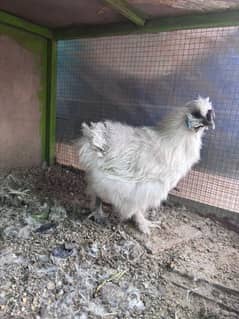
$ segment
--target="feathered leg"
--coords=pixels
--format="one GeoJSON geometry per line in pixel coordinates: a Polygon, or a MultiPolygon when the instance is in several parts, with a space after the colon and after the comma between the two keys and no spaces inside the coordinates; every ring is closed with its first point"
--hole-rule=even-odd
{"type": "Polygon", "coordinates": [[[160,228],[161,222],[162,221],[149,221],[149,220],[145,218],[144,214],[142,212],[138,212],[132,216],[139,230],[143,233],[147,235],[150,235],[150,228],[160,228]]]}
{"type": "Polygon", "coordinates": [[[95,193],[90,186],[90,184],[88,180],[89,177],[86,175],[85,179],[86,177],[87,185],[86,190],[85,192],[90,201],[89,203],[89,207],[90,211],[91,211],[95,210],[96,206],[96,199],[97,197],[95,193]]]}
{"type": "Polygon", "coordinates": [[[91,193],[90,196],[90,200],[89,207],[90,211],[92,211],[96,209],[96,202],[97,196],[96,195],[91,193]]]}
{"type": "Polygon", "coordinates": [[[93,220],[100,224],[106,224],[107,220],[107,217],[104,212],[102,206],[102,202],[100,198],[96,196],[95,201],[95,208],[93,212],[89,215],[88,216],[89,219],[93,219],[91,218],[95,219],[93,220]]]}

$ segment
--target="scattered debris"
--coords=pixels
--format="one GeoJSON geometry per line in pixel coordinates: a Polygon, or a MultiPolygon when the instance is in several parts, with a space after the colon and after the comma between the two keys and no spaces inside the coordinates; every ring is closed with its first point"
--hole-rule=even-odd
{"type": "Polygon", "coordinates": [[[32,218],[36,220],[36,221],[43,222],[49,219],[50,209],[46,202],[43,205],[36,208],[36,211],[30,211],[32,210],[32,206],[29,210],[29,214],[30,213],[32,218]]]}
{"type": "Polygon", "coordinates": [[[123,271],[122,271],[115,273],[111,276],[109,277],[111,278],[106,279],[100,284],[97,286],[95,291],[94,296],[97,296],[99,292],[106,283],[113,281],[117,281],[121,279],[126,272],[126,270],[125,270],[123,271]]]}
{"type": "Polygon", "coordinates": [[[95,223],[86,217],[89,212],[89,200],[85,194],[85,185],[83,173],[69,170],[57,166],[46,169],[16,170],[0,172],[0,279],[1,283],[0,296],[0,319],[18,318],[23,319],[103,319],[134,319],[234,319],[238,318],[239,282],[239,234],[225,228],[217,222],[194,214],[184,207],[165,203],[160,210],[150,210],[149,217],[153,220],[161,220],[161,229],[155,229],[149,239],[143,237],[131,223],[118,225],[117,220],[110,206],[105,207],[107,226],[95,223]]]}
{"type": "Polygon", "coordinates": [[[52,250],[52,255],[53,257],[62,258],[67,258],[72,255],[73,251],[73,249],[67,249],[64,244],[63,244],[56,247],[52,250]]]}
{"type": "Polygon", "coordinates": [[[55,223],[49,222],[51,223],[47,223],[42,225],[35,230],[35,233],[43,233],[47,232],[53,228],[56,228],[57,226],[57,224],[55,223]]]}

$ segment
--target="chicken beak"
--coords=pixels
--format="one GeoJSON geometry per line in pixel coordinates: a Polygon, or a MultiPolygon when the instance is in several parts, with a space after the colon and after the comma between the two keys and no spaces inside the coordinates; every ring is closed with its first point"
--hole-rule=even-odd
{"type": "Polygon", "coordinates": [[[213,119],[209,124],[209,125],[214,131],[215,127],[215,123],[213,119]]]}
{"type": "Polygon", "coordinates": [[[215,127],[215,111],[212,109],[210,113],[209,125],[214,131],[215,127]]]}

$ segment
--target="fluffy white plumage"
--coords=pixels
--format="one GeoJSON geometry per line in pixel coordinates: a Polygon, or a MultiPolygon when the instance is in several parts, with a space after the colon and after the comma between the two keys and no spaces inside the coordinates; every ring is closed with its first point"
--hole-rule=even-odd
{"type": "Polygon", "coordinates": [[[147,209],[153,207],[158,207],[162,201],[166,199],[170,190],[174,188],[180,180],[200,158],[203,131],[209,126],[214,124],[214,114],[209,98],[200,98],[186,104],[186,106],[177,109],[155,127],[134,127],[116,122],[109,121],[87,124],[83,123],[82,127],[83,137],[78,140],[80,166],[86,171],[88,186],[91,194],[98,197],[103,201],[112,204],[122,220],[134,218],[140,230],[145,233],[149,233],[150,222],[144,216],[147,209]]]}

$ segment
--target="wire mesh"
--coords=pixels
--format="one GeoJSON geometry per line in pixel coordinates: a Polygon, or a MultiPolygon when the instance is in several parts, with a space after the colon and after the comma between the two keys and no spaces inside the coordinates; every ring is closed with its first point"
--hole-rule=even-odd
{"type": "Polygon", "coordinates": [[[165,113],[184,104],[199,94],[210,97],[216,111],[216,130],[206,134],[202,151],[202,160],[187,177],[179,183],[180,192],[172,192],[177,196],[233,211],[239,212],[239,107],[239,88],[238,84],[239,68],[239,27],[234,27],[221,28],[188,30],[161,33],[68,41],[61,41],[58,45],[57,134],[58,143],[57,150],[57,161],[62,164],[79,167],[76,151],[68,143],[80,135],[80,128],[83,121],[98,121],[104,119],[110,119],[124,122],[134,125],[152,125],[159,121],[165,113]]]}

